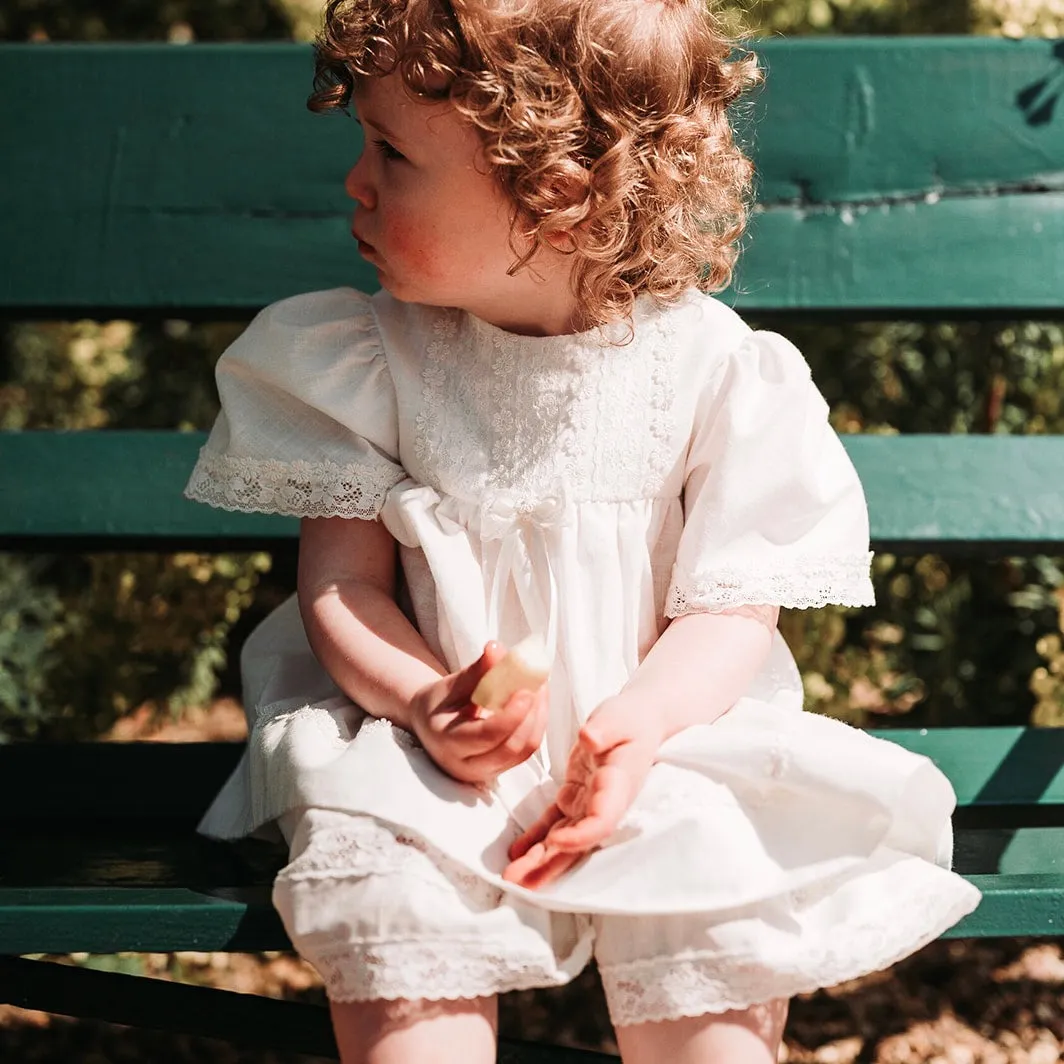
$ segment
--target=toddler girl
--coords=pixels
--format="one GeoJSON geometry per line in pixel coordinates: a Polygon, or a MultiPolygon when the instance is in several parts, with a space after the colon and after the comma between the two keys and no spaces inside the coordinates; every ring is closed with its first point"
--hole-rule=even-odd
{"type": "Polygon", "coordinates": [[[255,631],[241,657],[251,738],[242,762],[200,824],[202,832],[224,838],[281,831],[291,850],[273,895],[296,949],[322,973],[345,1063],[493,1061],[497,993],[566,983],[594,956],[627,1064],[760,1064],[776,1059],[788,997],[889,965],[937,936],[977,904],[978,892],[950,870],[952,789],[930,762],[830,719],[803,714],[801,677],[775,626],[779,608],[872,603],[864,495],[800,354],[779,335],[753,332],[709,293],[727,285],[744,222],[751,167],[733,142],[724,109],[757,77],[754,59],[737,57],[701,0],[329,0],[312,107],[354,107],[367,145],[345,183],[356,205],[352,231],[383,289],[371,298],[349,288],[298,296],[265,309],[218,363],[222,412],[187,487],[191,498],[230,508],[301,516],[298,593],[255,631]],[[544,637],[553,661],[548,683],[485,715],[469,704],[474,685],[506,648],[533,632],[544,637]]]}

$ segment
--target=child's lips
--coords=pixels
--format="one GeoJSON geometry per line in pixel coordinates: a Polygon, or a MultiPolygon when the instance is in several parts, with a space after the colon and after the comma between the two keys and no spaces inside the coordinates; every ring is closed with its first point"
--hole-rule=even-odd
{"type": "Polygon", "coordinates": [[[360,237],[356,232],[352,231],[352,234],[356,241],[358,252],[364,256],[376,254],[376,248],[371,244],[360,237]]]}

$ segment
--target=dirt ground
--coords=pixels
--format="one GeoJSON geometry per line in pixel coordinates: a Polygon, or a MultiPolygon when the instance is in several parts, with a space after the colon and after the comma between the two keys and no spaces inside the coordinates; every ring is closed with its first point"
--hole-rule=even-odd
{"type": "MultiPolygon", "coordinates": [[[[789,1064],[1055,1064],[1064,1060],[1064,951],[1060,942],[1033,940],[946,941],[936,942],[891,969],[793,1000],[780,1061],[789,1064]]],[[[283,1064],[318,1064],[317,1058],[287,1054],[240,1051],[221,1043],[62,1018],[0,1005],[0,1064],[283,1064]]],[[[182,953],[174,955],[140,955],[127,961],[146,975],[300,1000],[325,1002],[317,974],[297,957],[286,954],[244,955],[182,953]]],[[[615,1051],[597,978],[590,970],[566,989],[511,994],[501,1002],[501,1033],[510,1037],[615,1051]]],[[[240,738],[244,722],[238,706],[224,702],[179,724],[153,730],[144,714],[123,722],[111,739],[152,738],[169,741],[240,738]]]]}

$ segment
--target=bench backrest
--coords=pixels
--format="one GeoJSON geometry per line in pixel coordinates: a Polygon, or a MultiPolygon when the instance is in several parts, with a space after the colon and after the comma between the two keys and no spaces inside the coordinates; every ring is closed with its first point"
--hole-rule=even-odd
{"type": "MultiPolygon", "coordinates": [[[[369,288],[373,278],[352,247],[342,177],[359,149],[358,127],[340,116],[314,117],[303,107],[313,64],[307,45],[0,45],[0,141],[5,147],[5,177],[0,189],[0,312],[12,316],[222,316],[249,313],[269,301],[302,290],[346,284],[369,288]]],[[[739,118],[760,170],[760,202],[734,292],[727,294],[743,311],[817,315],[1058,315],[1064,306],[1064,116],[1054,109],[1064,78],[1064,49],[1059,43],[968,38],[848,38],[760,43],[757,48],[769,70],[767,86],[739,118]]],[[[65,438],[0,434],[0,544],[15,548],[74,538],[89,546],[237,545],[293,535],[290,520],[216,512],[181,500],[179,490],[202,436],[115,433],[65,438]]],[[[1031,552],[1064,542],[1064,499],[1056,489],[1064,448],[1059,438],[851,437],[846,440],[867,487],[876,547],[911,552],[932,547],[1031,552]]]]}
{"type": "MultiPolygon", "coordinates": [[[[294,292],[342,284],[373,286],[373,272],[358,260],[348,235],[351,208],[340,186],[360,141],[355,122],[309,115],[304,106],[313,64],[307,45],[0,45],[0,143],[4,143],[5,175],[0,197],[0,235],[6,264],[0,275],[0,307],[25,316],[179,312],[183,315],[251,310],[294,292]]],[[[758,44],[769,73],[766,87],[740,117],[760,170],[760,210],[740,273],[736,301],[743,310],[836,311],[904,315],[914,311],[1042,314],[1064,306],[1064,117],[1056,107],[1064,74],[1064,46],[1050,41],[967,38],[832,38],[758,44]]]]}

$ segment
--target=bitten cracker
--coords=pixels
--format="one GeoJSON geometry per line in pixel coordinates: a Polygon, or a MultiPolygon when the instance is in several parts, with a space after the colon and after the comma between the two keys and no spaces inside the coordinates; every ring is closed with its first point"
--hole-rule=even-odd
{"type": "Polygon", "coordinates": [[[550,668],[549,656],[542,639],[535,635],[530,635],[510,649],[508,653],[484,675],[472,693],[471,701],[483,710],[489,712],[501,710],[516,692],[523,689],[535,691],[547,680],[550,668]]]}

